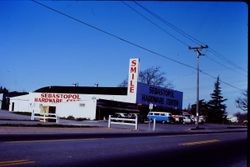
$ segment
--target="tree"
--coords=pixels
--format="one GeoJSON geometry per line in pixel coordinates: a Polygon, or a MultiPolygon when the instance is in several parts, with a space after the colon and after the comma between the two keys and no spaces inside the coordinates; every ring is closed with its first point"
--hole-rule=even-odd
{"type": "MultiPolygon", "coordinates": [[[[156,66],[158,67],[152,67],[140,72],[139,75],[138,81],[149,85],[155,86],[159,86],[167,88],[173,88],[173,84],[172,86],[171,82],[167,81],[167,79],[164,72],[161,72],[160,67],[156,66]]],[[[127,86],[127,79],[123,81],[121,82],[123,83],[119,84],[120,87],[124,87],[127,86]]]]}
{"type": "Polygon", "coordinates": [[[236,104],[236,107],[241,109],[242,111],[247,112],[248,112],[248,91],[246,90],[242,93],[243,97],[240,97],[235,100],[236,104]]]}
{"type": "Polygon", "coordinates": [[[209,94],[211,95],[211,99],[208,103],[207,121],[209,122],[218,123],[222,123],[227,120],[226,105],[222,103],[224,102],[228,99],[224,99],[222,95],[222,91],[220,85],[220,80],[218,76],[217,79],[214,85],[214,89],[213,93],[209,94]]]}
{"type": "MultiPolygon", "coordinates": [[[[199,115],[206,115],[208,109],[208,105],[206,101],[203,99],[201,100],[199,100],[199,115]]],[[[196,104],[192,104],[190,110],[190,111],[192,115],[196,115],[196,104]]]]}
{"type": "Polygon", "coordinates": [[[8,104],[8,99],[6,98],[6,94],[10,93],[9,92],[7,88],[6,90],[6,88],[1,86],[0,89],[0,94],[3,94],[2,99],[0,99],[0,103],[1,101],[0,105],[0,109],[8,109],[9,103],[8,104]]]}
{"type": "Polygon", "coordinates": [[[6,88],[1,86],[0,89],[0,93],[8,93],[9,92],[7,88],[6,90],[6,88]]]}
{"type": "Polygon", "coordinates": [[[118,86],[119,87],[127,87],[128,83],[128,79],[124,79],[118,86]]]}

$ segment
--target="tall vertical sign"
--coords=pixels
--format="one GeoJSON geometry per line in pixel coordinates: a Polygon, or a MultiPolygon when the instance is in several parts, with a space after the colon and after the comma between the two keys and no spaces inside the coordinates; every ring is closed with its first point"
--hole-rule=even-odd
{"type": "Polygon", "coordinates": [[[129,99],[128,100],[133,103],[136,103],[137,86],[137,85],[139,73],[139,59],[137,58],[132,58],[131,60],[130,58],[129,65],[128,86],[127,95],[129,99]]]}

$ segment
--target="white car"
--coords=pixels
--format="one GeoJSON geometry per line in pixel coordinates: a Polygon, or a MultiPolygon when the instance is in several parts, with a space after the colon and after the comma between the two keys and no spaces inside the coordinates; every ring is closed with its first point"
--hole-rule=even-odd
{"type": "MultiPolygon", "coordinates": [[[[204,122],[205,124],[205,116],[201,115],[199,117],[199,123],[203,124],[204,122]]],[[[193,116],[193,120],[192,118],[193,122],[196,122],[197,117],[195,116],[193,116]]]]}
{"type": "Polygon", "coordinates": [[[183,116],[183,124],[190,123],[192,123],[192,121],[190,117],[191,116],[183,116]]]}
{"type": "Polygon", "coordinates": [[[119,118],[128,118],[128,114],[126,113],[116,113],[112,116],[119,118]]]}
{"type": "Polygon", "coordinates": [[[183,121],[183,116],[181,115],[172,115],[173,118],[175,123],[182,123],[183,121]]]}
{"type": "Polygon", "coordinates": [[[199,115],[199,123],[203,123],[201,124],[205,123],[205,116],[201,115],[200,117],[199,115]]]}

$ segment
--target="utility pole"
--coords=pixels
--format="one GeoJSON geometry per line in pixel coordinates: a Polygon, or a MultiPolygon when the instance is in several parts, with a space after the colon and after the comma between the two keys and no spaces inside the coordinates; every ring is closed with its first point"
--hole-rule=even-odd
{"type": "Polygon", "coordinates": [[[196,123],[196,129],[200,128],[199,127],[199,70],[200,72],[199,65],[199,57],[203,55],[205,55],[201,53],[202,49],[208,48],[208,47],[206,44],[205,46],[199,45],[201,46],[193,47],[189,47],[190,50],[195,50],[193,51],[197,53],[197,90],[196,105],[196,120],[195,125],[196,123]]]}

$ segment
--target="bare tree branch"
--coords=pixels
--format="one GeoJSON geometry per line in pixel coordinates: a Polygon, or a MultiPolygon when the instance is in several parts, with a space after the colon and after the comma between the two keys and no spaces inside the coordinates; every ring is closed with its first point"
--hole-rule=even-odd
{"type": "MultiPolygon", "coordinates": [[[[141,82],[149,85],[156,86],[160,86],[166,88],[173,88],[173,86],[171,82],[167,80],[166,76],[165,78],[165,73],[160,71],[160,67],[156,66],[157,67],[152,67],[140,72],[139,75],[139,82],[141,82]]],[[[127,80],[123,80],[121,84],[118,85],[121,87],[126,87],[127,85],[127,80]]]]}
{"type": "Polygon", "coordinates": [[[247,90],[243,92],[242,95],[244,97],[240,97],[235,100],[236,103],[236,107],[241,109],[242,111],[247,112],[248,110],[248,91],[247,90]]]}

